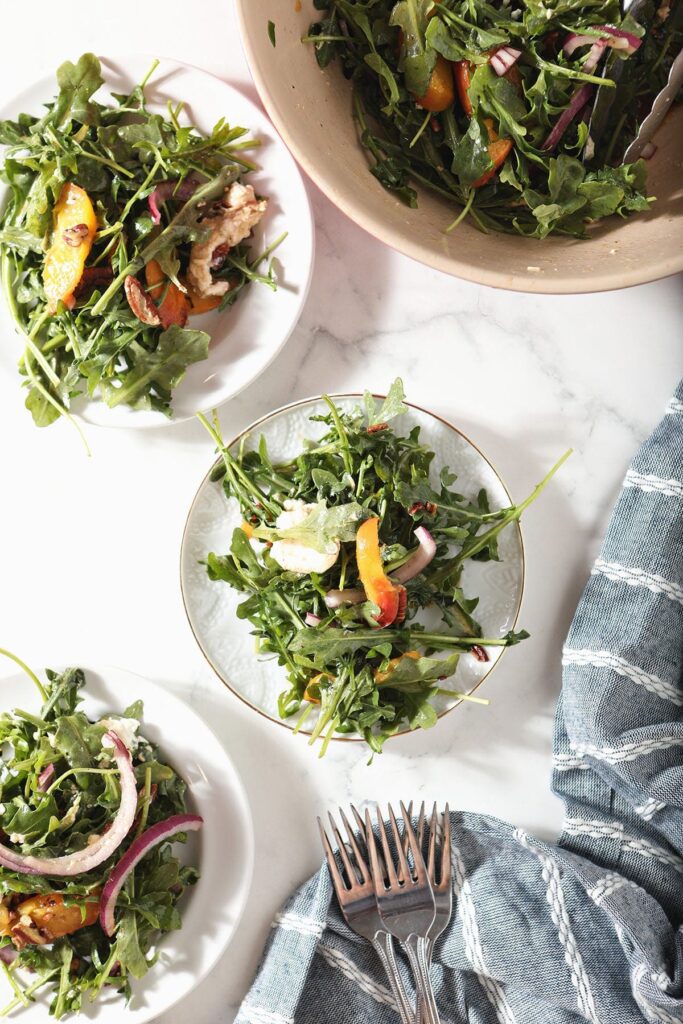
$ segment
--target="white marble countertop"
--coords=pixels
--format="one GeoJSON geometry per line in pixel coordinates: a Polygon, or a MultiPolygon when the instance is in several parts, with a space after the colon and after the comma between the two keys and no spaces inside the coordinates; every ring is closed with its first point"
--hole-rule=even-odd
{"type": "MultiPolygon", "coordinates": [[[[318,232],[317,261],[309,301],[293,338],[265,374],[220,413],[228,436],[277,405],[323,391],[385,389],[397,373],[404,377],[409,398],[455,422],[486,451],[517,498],[523,497],[557,456],[571,445],[576,453],[524,521],[527,562],[526,594],[520,621],[533,638],[508,653],[485,687],[491,707],[463,706],[428,733],[395,739],[370,768],[361,745],[333,744],[321,763],[301,739],[255,715],[227,692],[204,662],[186,623],[179,588],[179,546],[187,509],[212,457],[204,430],[195,422],[144,432],[88,429],[94,456],[88,460],[67,423],[40,432],[31,425],[17,381],[0,378],[0,431],[2,458],[0,557],[0,642],[35,665],[67,663],[116,664],[166,684],[205,715],[231,753],[249,794],[257,840],[255,883],[239,933],[209,979],[163,1019],[164,1024],[229,1022],[250,981],[279,903],[320,863],[315,815],[340,802],[422,796],[509,819],[547,838],[556,834],[562,809],[549,790],[550,748],[562,642],[629,459],[660,415],[683,367],[683,279],[679,277],[624,292],[582,297],[542,297],[492,291],[443,276],[384,248],[341,215],[311,186],[318,232]]],[[[1,102],[86,48],[111,54],[151,52],[202,66],[253,94],[229,0],[202,0],[201,8],[170,0],[163,7],[122,0],[113,7],[72,0],[59,24],[48,0],[36,0],[30,5],[11,4],[4,13],[5,44],[0,79],[1,102]]]]}

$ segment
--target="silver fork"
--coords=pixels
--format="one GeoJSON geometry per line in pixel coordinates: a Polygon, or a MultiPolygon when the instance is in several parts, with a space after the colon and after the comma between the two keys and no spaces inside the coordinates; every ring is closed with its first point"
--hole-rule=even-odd
{"type": "Polygon", "coordinates": [[[401,880],[399,879],[382,817],[378,809],[377,822],[384,858],[384,870],[381,865],[369,811],[366,811],[366,837],[369,848],[372,876],[377,904],[381,918],[389,932],[400,941],[408,956],[415,978],[425,1024],[441,1024],[430,980],[427,956],[427,938],[435,918],[435,901],[425,863],[408,813],[401,802],[401,810],[404,821],[404,829],[412,859],[412,869],[407,859],[393,808],[389,805],[389,814],[401,880]]]}
{"type": "Polygon", "coordinates": [[[452,862],[450,816],[448,803],[446,804],[441,823],[441,830],[439,828],[436,804],[434,804],[430,824],[427,870],[431,884],[435,903],[435,916],[428,937],[428,963],[430,964],[435,943],[446,928],[451,919],[453,902],[452,879],[452,862]],[[437,875],[437,847],[439,831],[441,831],[441,848],[437,875]]]}
{"type": "Polygon", "coordinates": [[[318,822],[327,864],[341,911],[349,927],[372,944],[380,958],[386,972],[394,999],[403,1024],[415,1024],[415,1015],[406,993],[395,958],[392,937],[382,920],[377,904],[374,886],[370,870],[344,812],[340,809],[339,813],[346,832],[355,863],[352,862],[332,815],[328,815],[331,827],[343,865],[346,879],[342,875],[327,835],[319,817],[318,822]]]}

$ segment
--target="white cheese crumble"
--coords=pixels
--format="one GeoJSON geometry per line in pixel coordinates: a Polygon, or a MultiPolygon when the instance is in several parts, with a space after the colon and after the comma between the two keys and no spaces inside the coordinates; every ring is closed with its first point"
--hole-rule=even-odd
{"type": "Polygon", "coordinates": [[[138,743],[138,738],[136,734],[140,724],[138,720],[131,718],[125,718],[112,717],[100,719],[99,724],[103,726],[109,731],[114,732],[129,750],[135,749],[138,743]]]}
{"type": "MultiPolygon", "coordinates": [[[[333,566],[340,554],[340,541],[331,541],[326,552],[320,552],[309,546],[294,540],[279,540],[274,542],[270,552],[273,559],[285,570],[301,574],[324,573],[333,566]]],[[[281,530],[300,525],[315,508],[315,504],[308,504],[299,499],[287,499],[284,503],[285,510],[277,517],[275,525],[281,530]]]]}

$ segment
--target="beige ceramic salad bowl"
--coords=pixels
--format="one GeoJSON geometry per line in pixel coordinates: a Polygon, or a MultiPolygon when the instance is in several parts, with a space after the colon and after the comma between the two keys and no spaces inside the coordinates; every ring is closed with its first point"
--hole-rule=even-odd
{"type": "Polygon", "coordinates": [[[350,87],[336,66],[320,71],[311,46],[300,41],[317,15],[311,0],[237,0],[242,36],[252,74],[269,115],[296,159],[332,202],[367,231],[390,246],[434,268],[474,282],[517,291],[564,294],[602,291],[645,283],[683,270],[683,109],[673,110],[657,136],[657,151],[649,164],[649,191],[658,198],[650,213],[623,220],[617,217],[596,228],[588,241],[555,236],[542,241],[503,234],[483,234],[466,221],[448,236],[443,229],[453,218],[453,206],[422,191],[417,209],[410,209],[384,190],[370,173],[352,121],[350,87]],[[274,25],[276,46],[269,39],[269,21],[274,25]]]}

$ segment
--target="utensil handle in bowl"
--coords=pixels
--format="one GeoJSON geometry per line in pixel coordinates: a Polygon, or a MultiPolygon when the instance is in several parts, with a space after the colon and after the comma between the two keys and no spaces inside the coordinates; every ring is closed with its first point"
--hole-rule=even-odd
{"type": "Polygon", "coordinates": [[[381,960],[388,978],[394,999],[403,1024],[415,1024],[415,1013],[406,993],[395,957],[392,937],[387,931],[377,931],[372,943],[381,960]]]}

